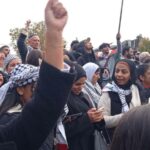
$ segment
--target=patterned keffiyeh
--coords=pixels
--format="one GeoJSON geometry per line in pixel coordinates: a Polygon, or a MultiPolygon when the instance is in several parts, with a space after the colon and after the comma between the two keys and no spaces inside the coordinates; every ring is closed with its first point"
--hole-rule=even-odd
{"type": "Polygon", "coordinates": [[[18,65],[17,65],[11,73],[11,75],[9,81],[11,81],[11,83],[10,87],[12,88],[17,87],[24,86],[33,82],[37,81],[37,79],[39,75],[39,68],[35,67],[31,65],[25,64],[20,64],[18,65]]]}
{"type": "Polygon", "coordinates": [[[126,101],[126,97],[124,97],[130,94],[131,94],[131,90],[129,89],[130,90],[125,90],[118,87],[115,83],[116,82],[112,82],[112,84],[108,83],[103,89],[104,92],[112,91],[118,93],[120,100],[122,104],[122,112],[126,112],[129,111],[129,107],[126,101]]]}
{"type": "Polygon", "coordinates": [[[39,68],[35,67],[31,65],[25,64],[20,64],[16,66],[11,73],[9,80],[9,81],[0,88],[0,106],[4,100],[8,90],[10,87],[11,89],[14,88],[24,86],[33,82],[36,82],[38,78],[39,74],[39,68]]]}
{"type": "Polygon", "coordinates": [[[97,82],[94,86],[91,82],[90,82],[87,80],[83,89],[83,92],[87,94],[87,96],[88,94],[91,99],[93,104],[94,101],[94,106],[98,107],[97,106],[99,101],[102,93],[101,94],[101,89],[99,85],[98,84],[97,82]]]}

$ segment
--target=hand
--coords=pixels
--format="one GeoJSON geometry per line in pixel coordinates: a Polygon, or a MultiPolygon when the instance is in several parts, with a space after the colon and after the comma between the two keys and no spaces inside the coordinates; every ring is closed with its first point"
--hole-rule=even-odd
{"type": "Polygon", "coordinates": [[[122,39],[121,38],[121,34],[119,33],[117,33],[116,38],[118,40],[122,39]]]}
{"type": "Polygon", "coordinates": [[[96,108],[91,108],[90,111],[89,109],[87,113],[92,123],[98,122],[102,120],[103,118],[102,110],[96,110],[96,108]]]}
{"type": "Polygon", "coordinates": [[[45,54],[44,61],[60,70],[64,68],[63,61],[63,41],[62,34],[64,27],[67,22],[68,17],[66,9],[63,6],[58,0],[49,0],[46,6],[45,11],[45,23],[46,27],[45,38],[45,54]]]}
{"type": "Polygon", "coordinates": [[[31,20],[27,20],[25,25],[25,29],[28,30],[31,23],[31,20]]]}
{"type": "Polygon", "coordinates": [[[47,30],[53,30],[53,29],[55,30],[62,31],[67,21],[68,16],[67,13],[66,9],[63,7],[62,3],[58,2],[58,0],[49,0],[46,6],[45,11],[45,22],[47,30]]]}

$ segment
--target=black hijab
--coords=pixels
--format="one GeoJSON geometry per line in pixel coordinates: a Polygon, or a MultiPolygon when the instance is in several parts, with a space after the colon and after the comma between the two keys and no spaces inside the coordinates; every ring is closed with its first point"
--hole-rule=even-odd
{"type": "Polygon", "coordinates": [[[112,79],[118,86],[119,87],[123,89],[128,89],[133,83],[134,85],[137,78],[136,71],[136,66],[134,62],[128,59],[122,59],[118,61],[117,61],[115,65],[114,70],[112,77],[112,79]],[[130,73],[131,76],[129,81],[127,81],[129,82],[124,85],[118,85],[116,81],[115,74],[115,70],[116,66],[119,62],[123,62],[127,63],[129,67],[130,73]]]}
{"type": "Polygon", "coordinates": [[[66,63],[71,67],[70,72],[76,73],[75,74],[75,78],[74,82],[75,82],[79,79],[83,77],[86,77],[86,73],[82,66],[76,63],[66,60],[65,63],[66,63]]]}

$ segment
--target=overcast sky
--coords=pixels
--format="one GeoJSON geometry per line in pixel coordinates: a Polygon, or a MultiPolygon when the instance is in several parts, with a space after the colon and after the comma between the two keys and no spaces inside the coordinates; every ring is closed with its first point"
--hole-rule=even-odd
{"type": "MultiPolygon", "coordinates": [[[[77,38],[81,40],[87,37],[91,37],[92,42],[95,48],[99,46],[103,42],[109,42],[115,44],[115,38],[118,28],[120,8],[121,6],[121,0],[61,0],[64,4],[68,10],[69,18],[67,25],[65,29],[64,36],[69,45],[71,41],[77,38]]],[[[44,20],[44,10],[47,0],[1,0],[0,9],[0,17],[1,21],[0,30],[0,44],[10,44],[9,34],[9,30],[12,28],[20,27],[18,28],[24,27],[25,22],[29,19],[33,22],[38,22],[44,20]]],[[[121,29],[122,41],[128,39],[134,39],[137,35],[141,34],[145,37],[150,37],[150,18],[149,0],[124,0],[123,16],[121,29]]]]}

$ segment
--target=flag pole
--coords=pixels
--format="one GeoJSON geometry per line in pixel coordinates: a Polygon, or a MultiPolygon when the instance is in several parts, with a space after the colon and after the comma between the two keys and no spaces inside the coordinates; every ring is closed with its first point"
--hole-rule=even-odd
{"type": "Polygon", "coordinates": [[[120,33],[121,23],[122,18],[123,6],[124,0],[122,0],[121,5],[120,16],[119,20],[118,33],[120,33]]]}
{"type": "Polygon", "coordinates": [[[121,4],[120,15],[119,21],[118,32],[116,37],[117,41],[117,45],[118,53],[117,51],[118,55],[118,59],[120,59],[122,55],[122,45],[120,40],[121,38],[120,30],[121,26],[122,14],[123,10],[123,6],[124,0],[122,0],[121,4]]]}

